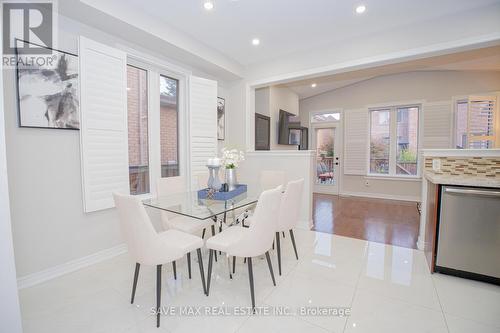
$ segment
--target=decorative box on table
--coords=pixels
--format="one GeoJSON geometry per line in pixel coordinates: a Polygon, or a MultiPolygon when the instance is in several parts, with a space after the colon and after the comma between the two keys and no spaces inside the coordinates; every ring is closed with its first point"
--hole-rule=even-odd
{"type": "Polygon", "coordinates": [[[243,184],[239,184],[235,189],[230,191],[224,192],[214,192],[213,196],[209,198],[208,195],[209,189],[203,189],[198,191],[198,199],[204,199],[219,200],[223,201],[228,200],[247,192],[247,185],[243,184]]]}

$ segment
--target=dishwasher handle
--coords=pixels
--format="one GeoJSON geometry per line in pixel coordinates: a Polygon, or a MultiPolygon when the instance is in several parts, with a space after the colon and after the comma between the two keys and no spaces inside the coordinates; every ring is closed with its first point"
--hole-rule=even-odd
{"type": "Polygon", "coordinates": [[[500,197],[500,191],[482,190],[470,189],[452,188],[448,188],[448,187],[444,189],[446,193],[458,194],[469,195],[476,195],[483,196],[496,197],[500,197]]]}

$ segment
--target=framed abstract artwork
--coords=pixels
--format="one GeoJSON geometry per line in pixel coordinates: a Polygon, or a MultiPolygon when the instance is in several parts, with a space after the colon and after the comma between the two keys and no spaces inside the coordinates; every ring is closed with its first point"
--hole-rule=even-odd
{"type": "Polygon", "coordinates": [[[77,55],[67,52],[52,49],[51,61],[46,61],[40,64],[34,63],[29,64],[17,62],[16,72],[17,76],[18,109],[19,127],[67,129],[79,130],[80,126],[79,75],[78,71],[79,67],[77,55]]]}
{"type": "Polygon", "coordinates": [[[217,101],[217,136],[218,140],[225,140],[225,99],[218,96],[217,101]]]}

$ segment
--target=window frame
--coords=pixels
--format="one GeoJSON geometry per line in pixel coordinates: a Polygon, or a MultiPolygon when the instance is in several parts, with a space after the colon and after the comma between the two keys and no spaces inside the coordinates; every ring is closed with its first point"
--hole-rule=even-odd
{"type": "Polygon", "coordinates": [[[390,103],[373,106],[374,107],[368,107],[368,134],[367,165],[366,177],[384,179],[410,180],[421,179],[421,161],[422,115],[422,103],[390,103]],[[417,156],[416,160],[417,164],[417,171],[416,175],[405,175],[396,173],[397,157],[397,110],[403,108],[418,108],[417,151],[417,156]],[[387,174],[375,173],[371,172],[371,135],[372,127],[371,112],[376,111],[385,111],[389,110],[389,171],[387,174]]]}
{"type": "Polygon", "coordinates": [[[161,167],[160,112],[160,75],[166,76],[170,78],[178,80],[178,93],[177,97],[178,109],[178,116],[177,123],[178,129],[177,136],[179,172],[179,176],[183,176],[188,174],[188,164],[189,164],[187,151],[188,145],[188,130],[180,130],[187,129],[187,109],[188,77],[191,73],[160,61],[150,60],[144,57],[128,54],[127,57],[127,66],[133,66],[147,71],[148,109],[148,138],[149,176],[150,188],[148,193],[133,195],[141,199],[147,199],[151,198],[155,195],[157,186],[157,181],[161,176],[161,167]]]}
{"type": "MultiPolygon", "coordinates": [[[[488,91],[484,92],[473,93],[466,95],[458,95],[452,97],[452,112],[453,124],[450,135],[451,135],[451,141],[452,148],[456,148],[456,138],[458,111],[458,103],[463,102],[469,102],[469,98],[472,96],[496,96],[497,103],[495,112],[494,131],[496,137],[496,141],[497,142],[493,141],[493,147],[488,149],[494,149],[500,147],[500,91],[488,91]]],[[[469,148],[469,139],[467,136],[467,145],[464,149],[475,149],[473,148],[469,148]]],[[[469,111],[469,104],[468,109],[469,111]]]]}
{"type": "MultiPolygon", "coordinates": [[[[450,148],[455,149],[456,149],[457,145],[457,138],[456,140],[458,127],[457,128],[458,114],[458,104],[461,103],[467,103],[467,115],[468,113],[468,96],[456,96],[452,98],[453,108],[453,113],[452,117],[453,121],[452,126],[452,131],[451,135],[452,139],[451,141],[452,147],[450,148]]],[[[461,149],[467,149],[468,143],[468,139],[467,137],[466,147],[461,149]]]]}

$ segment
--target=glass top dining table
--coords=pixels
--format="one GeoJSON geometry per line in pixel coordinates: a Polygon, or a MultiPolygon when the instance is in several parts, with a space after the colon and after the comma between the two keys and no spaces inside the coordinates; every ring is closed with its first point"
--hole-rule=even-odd
{"type": "Polygon", "coordinates": [[[258,193],[247,192],[230,199],[224,200],[198,199],[198,191],[190,191],[192,192],[187,192],[158,197],[144,200],[143,203],[146,206],[177,214],[182,215],[201,220],[209,219],[219,215],[234,212],[235,209],[241,208],[255,204],[258,200],[258,193]]]}

